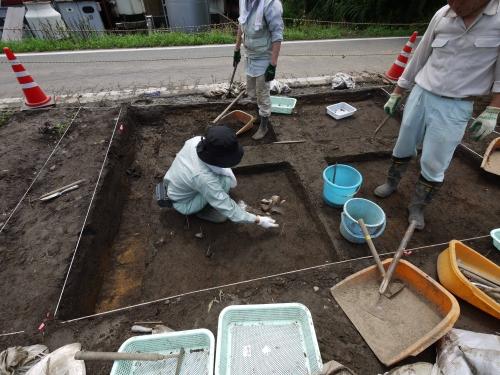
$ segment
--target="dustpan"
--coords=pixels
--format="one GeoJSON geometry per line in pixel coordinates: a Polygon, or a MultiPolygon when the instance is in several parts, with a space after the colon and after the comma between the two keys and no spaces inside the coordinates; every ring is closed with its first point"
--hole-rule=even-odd
{"type": "Polygon", "coordinates": [[[459,241],[454,240],[450,242],[449,247],[440,254],[438,258],[437,269],[440,282],[451,292],[455,295],[465,300],[471,304],[500,320],[500,304],[479,288],[471,283],[467,277],[460,271],[458,262],[460,262],[468,269],[472,270],[478,274],[484,275],[495,282],[500,285],[500,267],[493,262],[459,241]]]}
{"type": "MultiPolygon", "coordinates": [[[[379,272],[375,265],[364,269],[350,276],[331,288],[331,293],[351,321],[379,360],[386,366],[390,366],[407,357],[417,355],[451,330],[459,315],[459,306],[457,300],[445,289],[438,283],[418,268],[405,260],[401,260],[397,266],[394,276],[406,284],[406,288],[391,298],[380,297],[379,291],[380,281],[379,272]],[[380,317],[373,314],[373,308],[376,304],[384,314],[380,317]]],[[[393,259],[386,259],[383,263],[386,270],[393,259]]]]}
{"type": "Polygon", "coordinates": [[[500,136],[491,142],[485,152],[481,166],[482,169],[490,173],[495,174],[500,176],[500,136]]]}
{"type": "Polygon", "coordinates": [[[231,121],[231,120],[240,122],[240,123],[244,124],[236,133],[237,136],[244,133],[252,128],[255,121],[255,117],[243,111],[239,110],[235,110],[222,117],[217,123],[222,123],[225,121],[231,121]]]}

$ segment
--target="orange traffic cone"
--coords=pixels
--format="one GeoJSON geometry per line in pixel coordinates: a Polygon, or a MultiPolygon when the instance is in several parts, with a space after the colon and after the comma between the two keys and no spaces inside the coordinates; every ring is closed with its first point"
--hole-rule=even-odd
{"type": "Polygon", "coordinates": [[[412,35],[395,61],[392,65],[390,69],[385,73],[386,77],[393,81],[397,81],[403,73],[405,68],[407,64],[415,42],[418,35],[418,33],[416,30],[412,35]]]}
{"type": "Polygon", "coordinates": [[[50,106],[55,104],[51,96],[47,96],[37,83],[33,79],[30,74],[26,71],[24,67],[17,59],[13,52],[8,47],[4,47],[3,50],[11,64],[12,68],[23,91],[25,98],[25,103],[26,107],[22,109],[32,109],[50,106]]]}

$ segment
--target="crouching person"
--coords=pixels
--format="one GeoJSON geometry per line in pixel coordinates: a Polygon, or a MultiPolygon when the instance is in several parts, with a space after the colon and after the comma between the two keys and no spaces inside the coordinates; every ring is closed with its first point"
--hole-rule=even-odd
{"type": "MultiPolygon", "coordinates": [[[[169,203],[175,210],[184,215],[196,214],[201,219],[220,224],[228,219],[234,222],[249,223],[254,223],[266,229],[279,226],[274,219],[255,215],[246,211],[237,204],[228,194],[230,189],[236,187],[237,181],[231,169],[241,161],[244,152],[242,147],[238,142],[235,132],[227,126],[214,126],[209,129],[204,137],[199,136],[189,139],[178,153],[174,161],[164,177],[163,182],[160,187],[165,195],[160,201],[169,203]]],[[[157,197],[159,194],[157,186],[157,197]]]]}

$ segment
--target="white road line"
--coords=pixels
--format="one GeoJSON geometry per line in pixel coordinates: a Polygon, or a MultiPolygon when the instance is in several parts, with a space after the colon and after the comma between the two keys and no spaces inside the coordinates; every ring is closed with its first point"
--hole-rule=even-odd
{"type": "MultiPolygon", "coordinates": [[[[204,48],[228,48],[233,46],[233,44],[218,44],[216,45],[183,46],[173,47],[135,48],[115,49],[82,50],[70,51],[44,52],[34,53],[16,53],[16,56],[22,57],[41,56],[70,55],[104,53],[136,52],[152,51],[177,50],[203,49],[204,48]]],[[[359,42],[366,41],[389,40],[407,40],[409,37],[380,37],[378,38],[361,38],[339,39],[310,40],[298,41],[285,41],[283,45],[303,44],[310,44],[338,42],[359,42]]],[[[0,58],[4,58],[3,53],[0,58]]]]}

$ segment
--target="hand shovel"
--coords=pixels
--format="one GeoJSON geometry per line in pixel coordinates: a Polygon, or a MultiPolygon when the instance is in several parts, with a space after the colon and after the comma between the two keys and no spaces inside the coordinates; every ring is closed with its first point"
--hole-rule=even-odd
{"type": "MultiPolygon", "coordinates": [[[[362,230],[370,250],[376,262],[381,278],[384,279],[386,275],[386,273],[377,251],[363,219],[361,218],[357,221],[362,230]]],[[[387,290],[383,294],[386,298],[391,298],[405,288],[405,284],[398,280],[394,280],[389,286],[387,290]]]]}

